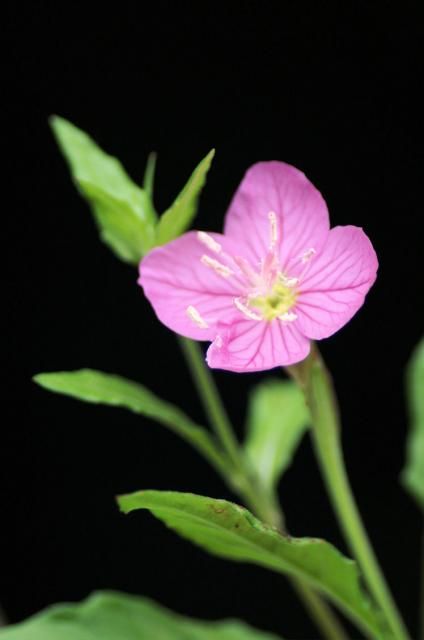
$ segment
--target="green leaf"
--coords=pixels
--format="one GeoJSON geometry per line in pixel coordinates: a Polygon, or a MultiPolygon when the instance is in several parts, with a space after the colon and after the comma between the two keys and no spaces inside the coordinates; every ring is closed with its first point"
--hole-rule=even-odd
{"type": "Polygon", "coordinates": [[[360,586],[358,568],[353,561],[345,557],[334,547],[325,541],[314,538],[290,538],[263,524],[245,509],[225,500],[218,500],[186,493],[151,491],[142,491],[117,498],[120,508],[125,513],[139,509],[147,509],[182,536],[218,556],[232,560],[250,562],[287,575],[305,580],[314,588],[327,596],[348,616],[371,637],[384,638],[380,625],[380,619],[360,586]]]}
{"type": "Polygon", "coordinates": [[[248,410],[247,435],[245,446],[245,451],[252,465],[266,488],[273,490],[282,474],[290,464],[310,419],[303,395],[296,384],[290,381],[271,379],[257,385],[251,394],[248,410]]]}
{"type": "Polygon", "coordinates": [[[0,632],[0,640],[278,640],[277,636],[257,631],[240,621],[232,620],[215,622],[201,621],[181,616],[145,598],[113,592],[100,592],[92,595],[80,604],[67,604],[55,605],[19,624],[8,627],[0,632]]]}
{"type": "Polygon", "coordinates": [[[406,380],[407,382],[407,394],[411,424],[410,431],[407,443],[407,463],[402,475],[402,480],[404,485],[410,493],[417,501],[423,510],[424,508],[424,340],[423,338],[416,348],[408,364],[406,380]]]}
{"type": "Polygon", "coordinates": [[[122,377],[89,369],[76,370],[78,371],[43,373],[34,376],[33,380],[45,389],[91,403],[97,403],[126,408],[134,412],[155,420],[175,432],[197,449],[223,474],[226,468],[226,462],[216,445],[212,437],[201,427],[195,424],[177,407],[159,398],[145,387],[138,383],[126,379],[122,377]]]}
{"type": "Polygon", "coordinates": [[[205,158],[201,161],[192,174],[184,187],[170,208],[164,212],[160,219],[157,227],[156,240],[158,245],[164,244],[181,235],[190,225],[197,212],[197,205],[201,190],[206,182],[206,176],[215,153],[213,148],[205,158]]]}
{"type": "Polygon", "coordinates": [[[78,189],[90,205],[102,239],[120,259],[137,265],[141,258],[154,244],[156,218],[148,195],[131,180],[118,160],[107,154],[84,132],[65,119],[53,115],[50,121],[53,132],[62,151],[69,164],[73,179],[78,189]]]}

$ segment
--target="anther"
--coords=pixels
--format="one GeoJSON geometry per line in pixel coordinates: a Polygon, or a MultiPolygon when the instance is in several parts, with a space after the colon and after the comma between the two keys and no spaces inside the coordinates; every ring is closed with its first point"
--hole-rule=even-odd
{"type": "Polygon", "coordinates": [[[198,231],[197,233],[197,237],[199,241],[207,247],[207,248],[216,253],[220,253],[222,248],[220,244],[216,241],[215,242],[214,238],[207,233],[202,231],[198,231]]]}
{"type": "Polygon", "coordinates": [[[301,258],[301,262],[304,263],[308,262],[316,253],[316,250],[313,248],[311,248],[302,254],[301,258]]]}
{"type": "Polygon", "coordinates": [[[223,340],[221,336],[219,335],[217,335],[214,342],[214,346],[220,349],[222,348],[223,344],[223,340]]]}
{"type": "Polygon", "coordinates": [[[240,256],[234,256],[233,260],[237,265],[240,269],[242,273],[246,276],[252,286],[258,286],[260,282],[260,277],[258,273],[256,273],[252,267],[246,259],[240,256]]]}
{"type": "Polygon", "coordinates": [[[268,218],[270,222],[270,249],[274,248],[278,240],[278,225],[276,213],[272,211],[271,210],[268,214],[268,218]]]}
{"type": "Polygon", "coordinates": [[[280,279],[283,285],[288,287],[292,287],[296,286],[299,282],[299,278],[294,277],[290,278],[285,276],[281,273],[280,278],[280,279]]]}
{"type": "Polygon", "coordinates": [[[296,313],[288,311],[284,313],[277,317],[283,322],[292,322],[298,318],[296,317],[298,317],[296,313]]]}
{"type": "Polygon", "coordinates": [[[206,266],[211,268],[222,277],[227,278],[234,274],[234,273],[230,268],[216,260],[206,255],[203,255],[200,260],[206,266]]]}
{"type": "Polygon", "coordinates": [[[278,261],[276,257],[275,252],[271,250],[261,262],[261,275],[269,284],[273,281],[279,266],[278,261]]]}
{"type": "Polygon", "coordinates": [[[262,317],[255,313],[248,307],[242,302],[240,298],[234,298],[234,303],[238,310],[249,319],[258,321],[262,321],[263,319],[262,317]]]}
{"type": "Polygon", "coordinates": [[[197,309],[193,306],[190,305],[186,310],[187,315],[199,328],[204,329],[208,328],[208,324],[206,322],[201,316],[197,309]]]}

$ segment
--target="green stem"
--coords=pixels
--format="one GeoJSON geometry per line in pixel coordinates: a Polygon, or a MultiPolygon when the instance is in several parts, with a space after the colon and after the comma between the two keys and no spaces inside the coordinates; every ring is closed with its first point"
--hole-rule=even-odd
{"type": "MultiPolygon", "coordinates": [[[[184,354],[194,382],[207,414],[229,460],[230,466],[227,472],[227,479],[235,490],[243,497],[247,505],[263,521],[282,530],[284,517],[276,499],[263,491],[248,470],[232,427],[212,376],[205,364],[204,357],[197,343],[181,337],[179,341],[184,354]]],[[[291,583],[299,598],[326,640],[349,640],[334,613],[323,599],[301,580],[292,578],[291,583]]]]}
{"type": "MultiPolygon", "coordinates": [[[[306,583],[300,579],[291,577],[289,578],[291,585],[310,617],[314,622],[324,638],[328,640],[349,640],[349,639],[337,617],[329,606],[322,597],[318,594],[306,583]]],[[[270,500],[255,491],[255,485],[252,486],[248,481],[248,492],[242,490],[243,496],[247,504],[260,520],[281,530],[284,519],[281,508],[273,496],[270,500]]]]}
{"type": "Polygon", "coordinates": [[[354,555],[360,564],[364,577],[372,594],[385,616],[388,624],[398,640],[408,640],[408,633],[389,590],[361,520],[349,482],[345,467],[340,438],[340,429],[338,409],[331,379],[318,351],[314,348],[307,360],[288,369],[290,373],[302,387],[312,415],[312,435],[319,464],[335,511],[341,527],[354,555]]]}
{"type": "Polygon", "coordinates": [[[180,436],[185,438],[187,442],[201,454],[215,471],[226,481],[227,481],[228,470],[229,462],[228,458],[215,439],[212,434],[205,433],[204,428],[199,428],[199,432],[193,432],[191,429],[185,436],[183,430],[175,430],[180,436]]]}
{"type": "Polygon", "coordinates": [[[349,640],[349,639],[339,621],[325,601],[320,596],[301,580],[292,578],[291,583],[293,588],[309,613],[310,617],[315,620],[316,625],[320,630],[323,636],[329,640],[349,640]]]}
{"type": "Polygon", "coordinates": [[[204,357],[198,343],[184,337],[180,337],[179,342],[191,372],[193,380],[203,404],[207,414],[210,418],[211,424],[222,444],[225,451],[236,468],[240,469],[240,459],[239,446],[233,431],[227,414],[214,381],[209,369],[205,366],[204,357]]]}

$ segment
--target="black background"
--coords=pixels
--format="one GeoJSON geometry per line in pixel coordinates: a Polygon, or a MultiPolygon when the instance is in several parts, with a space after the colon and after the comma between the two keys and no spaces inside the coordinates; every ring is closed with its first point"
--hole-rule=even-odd
{"type": "MultiPolygon", "coordinates": [[[[423,328],[423,230],[419,86],[422,26],[416,2],[268,2],[116,4],[112,7],[48,2],[9,5],[6,30],[12,72],[11,103],[3,124],[18,154],[7,154],[11,177],[4,190],[13,196],[2,217],[10,225],[5,244],[10,258],[6,289],[11,295],[4,312],[8,322],[5,368],[11,387],[6,396],[7,416],[1,431],[1,601],[10,621],[17,621],[54,601],[81,599],[94,589],[111,588],[146,594],[179,611],[199,617],[237,616],[289,638],[313,638],[313,629],[283,578],[251,566],[226,563],[181,540],[144,512],[122,517],[113,502],[116,494],[143,488],[181,489],[218,497],[232,496],[192,450],[163,428],[120,410],[84,405],[43,391],[29,381],[35,372],[88,366],[138,379],[166,398],[179,403],[197,420],[204,419],[172,334],[159,325],[136,283],[136,271],[118,261],[99,241],[87,207],[77,195],[47,125],[48,114],[59,113],[90,133],[105,149],[119,157],[135,180],[141,180],[148,151],[159,152],[155,202],[160,211],[169,205],[197,162],[214,146],[217,153],[201,203],[197,226],[219,231],[230,198],[248,165],[262,159],[281,159],[301,168],[322,192],[329,205],[332,223],[362,225],[373,241],[380,259],[380,275],[364,306],[348,326],[320,346],[336,379],[342,409],[347,465],[367,526],[408,624],[416,632],[420,519],[417,510],[398,483],[407,424],[403,396],[403,368],[423,328]]],[[[292,534],[323,536],[345,550],[318,475],[309,443],[305,441],[281,486],[281,495],[292,534]]],[[[250,387],[268,374],[234,375],[220,372],[216,376],[241,436],[245,398],[250,387]]]]}

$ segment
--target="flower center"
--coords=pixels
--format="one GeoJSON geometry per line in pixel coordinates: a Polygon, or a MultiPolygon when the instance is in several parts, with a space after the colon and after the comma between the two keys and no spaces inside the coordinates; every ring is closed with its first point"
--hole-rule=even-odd
{"type": "MultiPolygon", "coordinates": [[[[240,256],[227,254],[220,243],[207,233],[199,231],[197,235],[198,240],[213,254],[220,258],[219,260],[207,254],[201,255],[200,262],[222,278],[232,280],[240,291],[240,295],[233,299],[234,304],[240,313],[250,320],[271,322],[276,318],[284,324],[294,322],[298,317],[294,309],[299,294],[298,286],[316,252],[314,248],[310,248],[304,251],[298,258],[303,267],[299,275],[295,277],[286,274],[282,271],[278,251],[278,246],[281,241],[281,236],[276,213],[270,210],[268,217],[270,226],[269,249],[265,256],[256,267],[251,265],[247,259],[240,256]]],[[[200,329],[209,328],[209,324],[200,314],[196,308],[191,305],[185,310],[188,316],[200,329]]]]}
{"type": "Polygon", "coordinates": [[[270,321],[278,317],[285,316],[295,304],[297,296],[296,289],[295,289],[284,284],[278,278],[266,294],[253,297],[249,297],[248,303],[250,307],[258,309],[265,320],[270,321]]]}

